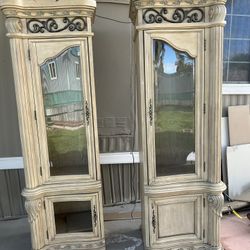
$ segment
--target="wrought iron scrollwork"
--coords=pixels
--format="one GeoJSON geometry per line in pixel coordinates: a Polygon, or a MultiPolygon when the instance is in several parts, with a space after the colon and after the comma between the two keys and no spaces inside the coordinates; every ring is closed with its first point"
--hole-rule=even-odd
{"type": "Polygon", "coordinates": [[[67,17],[64,17],[61,24],[61,22],[53,18],[50,18],[46,20],[40,20],[35,18],[31,19],[27,22],[27,28],[29,32],[34,33],[44,33],[45,31],[53,33],[60,32],[67,29],[72,32],[76,30],[79,31],[83,31],[87,26],[86,20],[83,19],[85,18],[79,17],[75,17],[71,19],[67,17]],[[60,27],[62,23],[63,24],[63,25],[64,26],[60,27]]]}
{"type": "Polygon", "coordinates": [[[85,112],[86,122],[88,126],[89,124],[90,116],[89,105],[88,107],[88,103],[86,100],[85,105],[85,112]]]}
{"type": "Polygon", "coordinates": [[[158,23],[168,22],[173,23],[182,23],[186,21],[188,23],[202,22],[204,19],[204,11],[200,8],[194,8],[186,10],[182,9],[184,8],[179,8],[175,9],[173,13],[167,17],[167,15],[169,12],[167,8],[162,8],[161,10],[157,10],[153,8],[149,8],[144,11],[143,15],[143,19],[147,24],[158,23]]]}
{"type": "Polygon", "coordinates": [[[96,206],[94,206],[93,211],[93,215],[94,225],[96,228],[97,224],[97,217],[96,206]]]}
{"type": "Polygon", "coordinates": [[[152,99],[150,99],[149,104],[149,112],[148,110],[150,124],[152,127],[153,121],[153,108],[152,99]]]}

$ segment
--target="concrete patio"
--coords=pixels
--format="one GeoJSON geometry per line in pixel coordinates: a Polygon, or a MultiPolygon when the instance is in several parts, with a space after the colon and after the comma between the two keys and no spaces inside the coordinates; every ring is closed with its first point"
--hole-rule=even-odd
{"type": "MultiPolygon", "coordinates": [[[[105,226],[106,242],[107,250],[144,250],[140,229],[141,219],[131,219],[127,220],[106,221],[105,226]]],[[[221,238],[222,243],[225,250],[250,250],[250,221],[246,217],[247,212],[243,212],[239,214],[244,218],[240,219],[233,215],[224,215],[222,219],[221,238]]],[[[0,250],[31,250],[30,237],[30,233],[27,218],[15,219],[17,220],[0,221],[0,250]]]]}

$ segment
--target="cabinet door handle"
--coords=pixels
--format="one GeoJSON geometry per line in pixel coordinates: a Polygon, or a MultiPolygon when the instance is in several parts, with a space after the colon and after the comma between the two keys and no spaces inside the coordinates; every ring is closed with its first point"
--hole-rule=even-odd
{"type": "Polygon", "coordinates": [[[93,209],[93,214],[94,226],[96,227],[97,226],[97,222],[98,218],[96,210],[96,206],[94,206],[93,209]]]}
{"type": "Polygon", "coordinates": [[[156,220],[155,211],[153,208],[152,213],[152,222],[153,232],[155,235],[156,227],[156,220]]]}
{"type": "Polygon", "coordinates": [[[87,125],[89,125],[90,116],[89,105],[88,107],[88,103],[86,100],[85,105],[85,116],[87,125]]]}
{"type": "Polygon", "coordinates": [[[149,108],[148,112],[149,116],[150,126],[152,126],[153,122],[153,108],[152,99],[150,99],[149,102],[149,108]]]}

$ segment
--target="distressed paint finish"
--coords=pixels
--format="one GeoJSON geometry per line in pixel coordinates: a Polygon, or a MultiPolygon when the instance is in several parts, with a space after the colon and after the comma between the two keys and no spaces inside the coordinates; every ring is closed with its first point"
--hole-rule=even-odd
{"type": "Polygon", "coordinates": [[[134,40],[137,48],[136,65],[139,76],[138,83],[139,128],[140,132],[140,159],[144,159],[141,165],[141,175],[142,223],[144,242],[147,249],[212,249],[221,250],[219,226],[223,201],[222,191],[225,190],[225,186],[221,181],[221,144],[220,140],[222,96],[221,97],[222,73],[223,31],[225,23],[224,19],[226,14],[225,0],[186,0],[149,1],[139,0],[130,2],[130,17],[134,24],[136,29],[134,40]],[[154,123],[148,111],[148,104],[150,100],[154,103],[154,81],[152,61],[152,39],[161,39],[177,50],[184,51],[196,59],[196,103],[195,107],[196,119],[195,123],[196,131],[196,159],[195,174],[157,177],[156,173],[154,123]],[[191,10],[199,8],[205,16],[194,19],[187,17],[191,10]],[[175,207],[179,210],[192,212],[195,216],[180,217],[173,208],[175,207]],[[156,16],[146,19],[145,14],[153,9],[156,16]],[[162,216],[166,212],[173,214],[166,216],[172,223],[165,222],[162,216]],[[187,223],[185,227],[180,228],[181,223],[187,223]],[[187,16],[177,16],[182,13],[187,16]],[[172,227],[172,233],[168,226],[172,227]],[[194,227],[194,231],[190,230],[194,227]]]}
{"type": "Polygon", "coordinates": [[[24,161],[25,183],[25,188],[22,194],[26,198],[25,205],[31,228],[32,248],[36,250],[43,249],[104,249],[103,211],[101,178],[99,162],[99,155],[95,98],[94,84],[92,44],[92,22],[97,2],[90,0],[81,1],[77,0],[73,1],[63,0],[54,2],[47,0],[38,3],[32,0],[25,1],[1,0],[0,7],[6,17],[6,26],[10,40],[12,60],[13,65],[20,131],[24,161]],[[87,132],[89,168],[89,175],[60,176],[54,177],[50,175],[48,160],[48,152],[41,86],[41,79],[39,66],[47,59],[55,56],[62,51],[77,44],[80,47],[83,83],[85,98],[88,102],[87,132]],[[91,202],[92,223],[94,227],[92,233],[69,233],[64,237],[54,236],[55,221],[53,210],[53,202],[62,201],[68,202],[77,200],[91,202]],[[33,25],[36,20],[38,25],[33,25]],[[38,26],[39,22],[43,27],[38,26]]]}

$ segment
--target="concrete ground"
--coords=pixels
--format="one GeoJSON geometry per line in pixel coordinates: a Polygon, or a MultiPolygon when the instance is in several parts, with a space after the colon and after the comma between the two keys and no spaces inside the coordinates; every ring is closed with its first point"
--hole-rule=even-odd
{"type": "MultiPolygon", "coordinates": [[[[129,219],[131,220],[108,221],[105,222],[105,230],[107,250],[143,250],[143,243],[140,229],[141,223],[141,219],[129,219]]],[[[224,215],[222,219],[221,240],[225,250],[250,250],[250,221],[246,217],[246,212],[240,213],[243,218],[242,220],[233,215],[224,215]]],[[[30,238],[30,234],[28,222],[26,218],[6,221],[0,221],[0,250],[31,250],[30,238]]]]}
{"type": "Polygon", "coordinates": [[[221,234],[221,241],[224,248],[224,250],[250,250],[250,221],[246,218],[246,214],[250,212],[248,211],[249,212],[244,212],[240,213],[241,219],[232,214],[230,215],[224,215],[222,219],[221,234]]]}
{"type": "MultiPolygon", "coordinates": [[[[134,220],[129,220],[111,221],[105,222],[106,250],[143,250],[143,245],[142,238],[140,230],[141,220],[139,219],[132,219],[134,220]]],[[[29,224],[26,217],[21,219],[4,221],[0,221],[0,250],[31,250],[31,244],[29,224]]]]}

